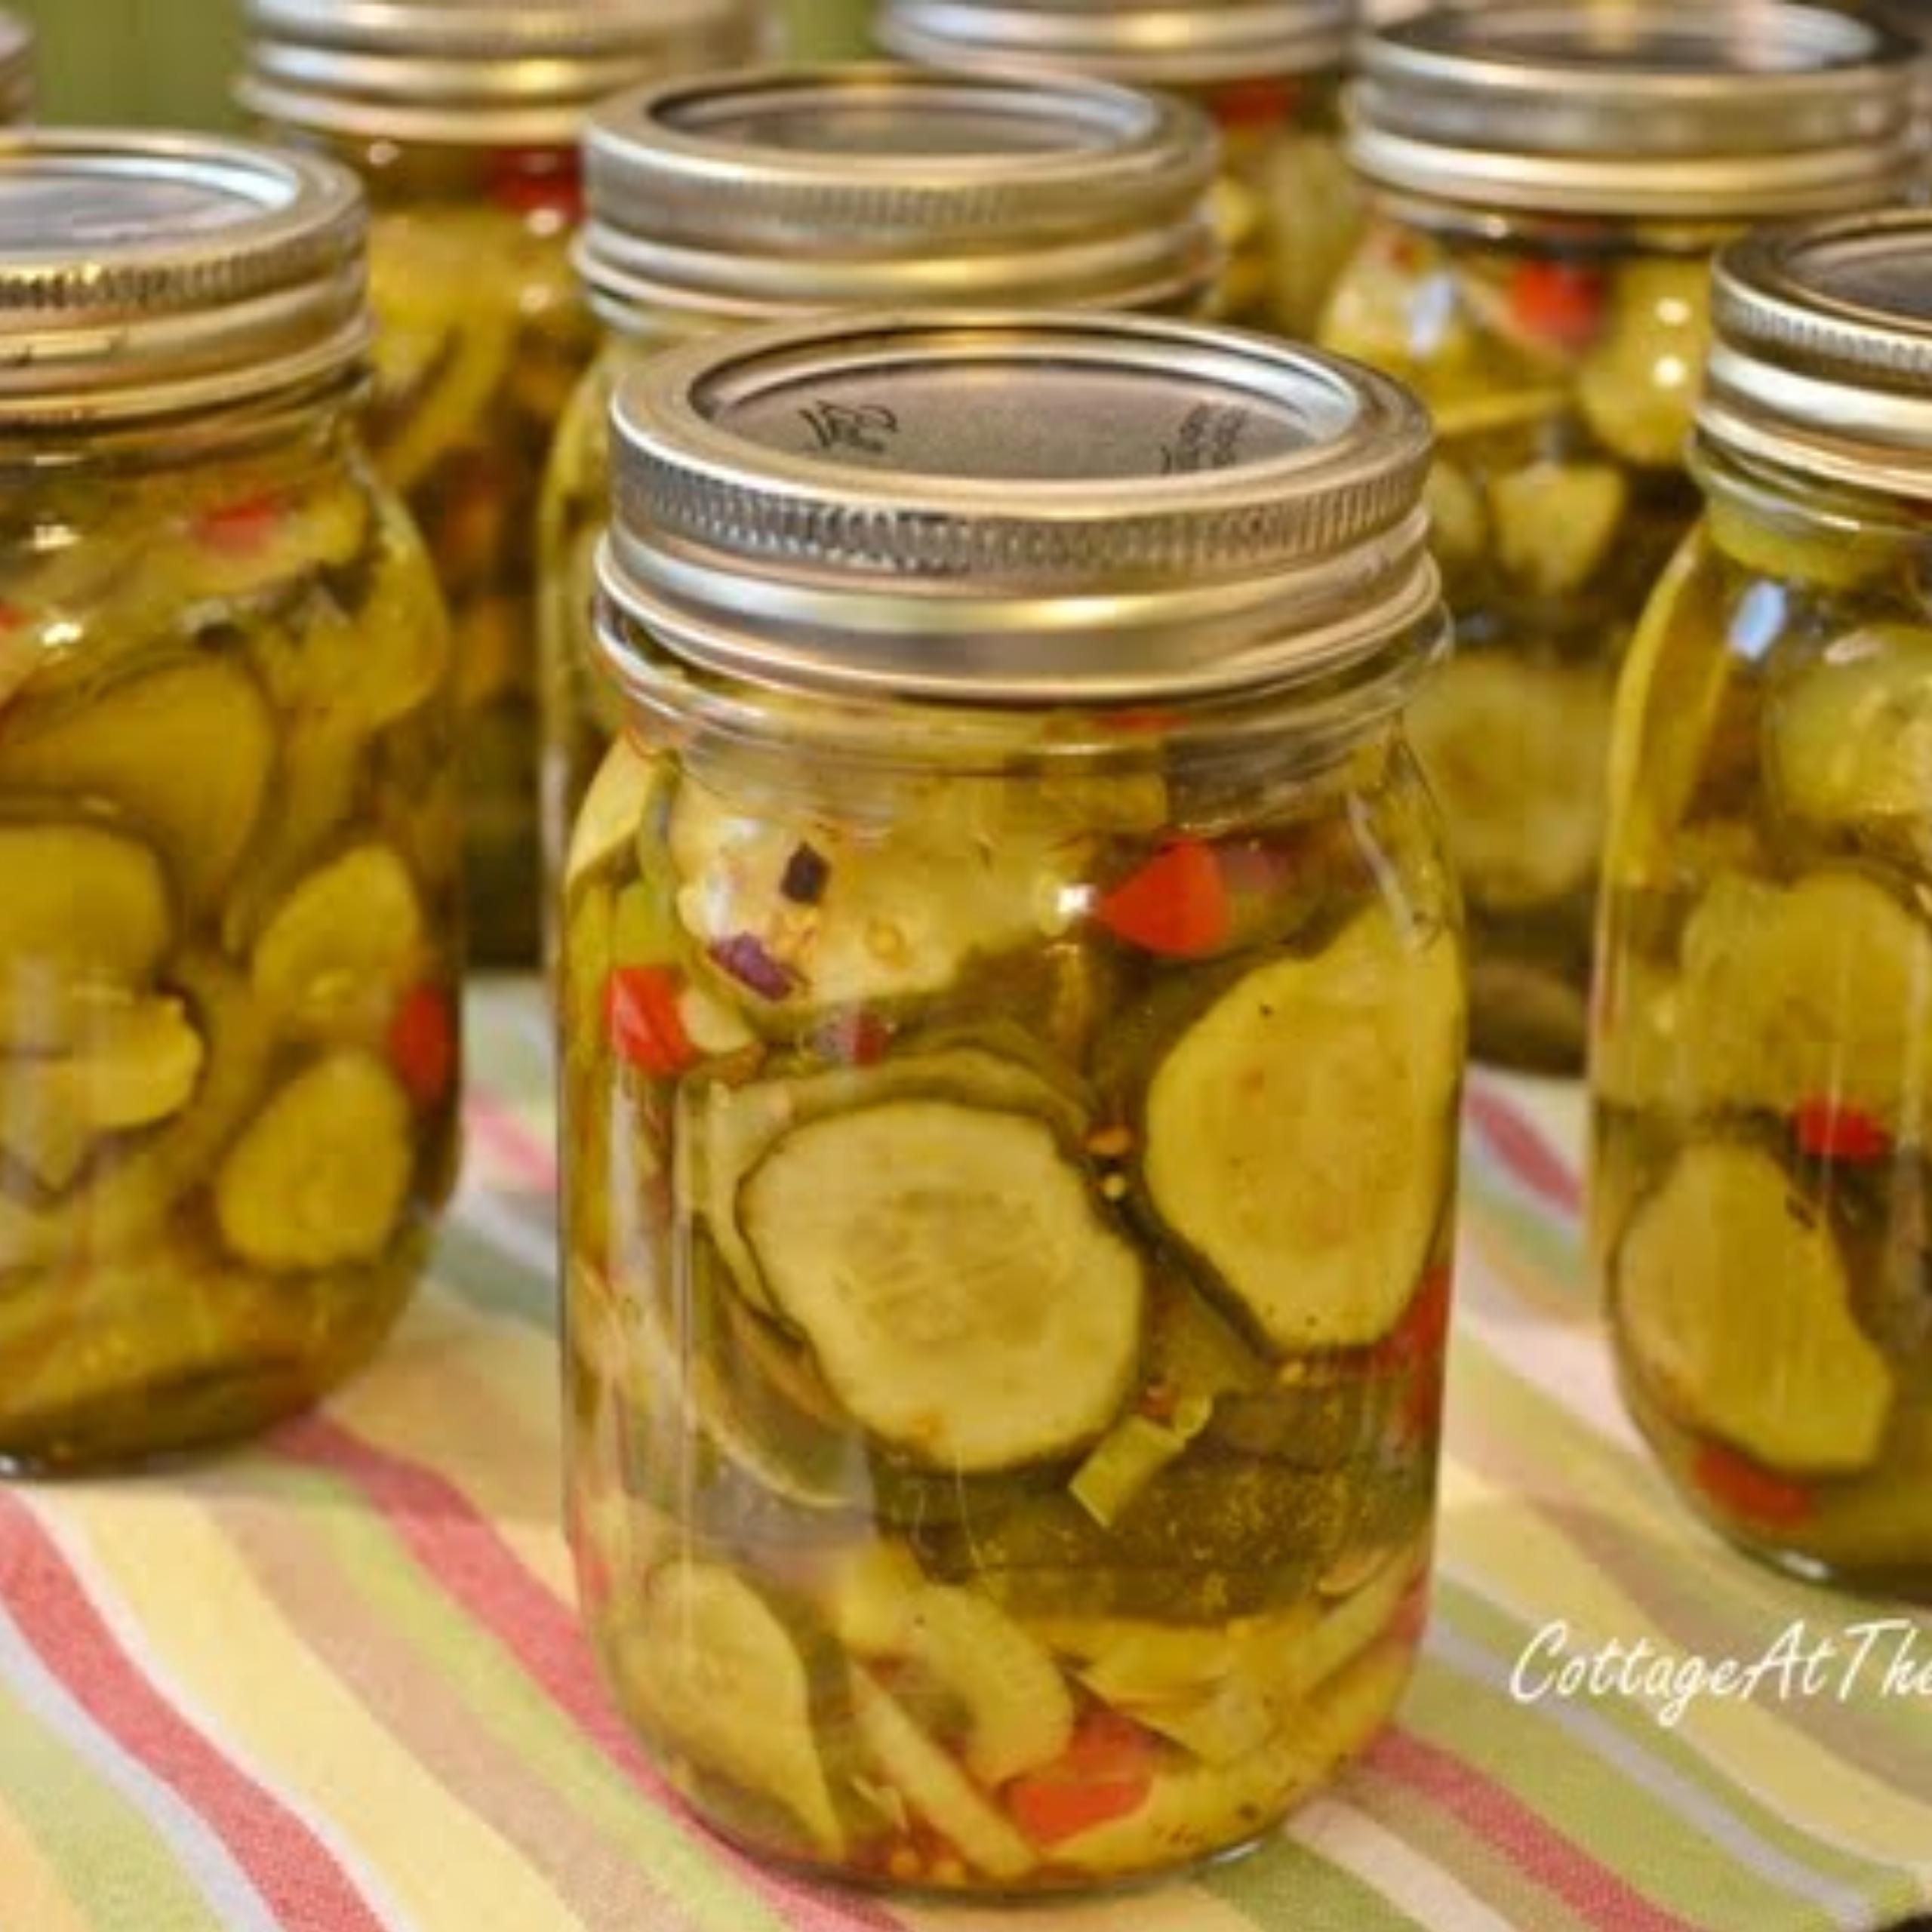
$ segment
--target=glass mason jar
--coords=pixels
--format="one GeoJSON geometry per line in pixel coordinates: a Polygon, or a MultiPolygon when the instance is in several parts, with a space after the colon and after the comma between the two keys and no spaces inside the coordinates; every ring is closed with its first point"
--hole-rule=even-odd
{"type": "Polygon", "coordinates": [[[34,85],[33,36],[28,24],[9,12],[0,11],[0,126],[18,125],[29,120],[32,113],[34,85]]]}
{"type": "Polygon", "coordinates": [[[405,515],[373,475],[353,421],[368,347],[360,191],[342,170],[263,149],[186,137],[52,134],[11,137],[0,151],[0,1468],[29,1471],[128,1460],[242,1434],[311,1402],[376,1349],[409,1294],[454,1167],[458,860],[448,632],[431,572],[405,515]]]}
{"type": "Polygon", "coordinates": [[[595,552],[608,515],[608,403],[621,375],[666,345],[759,320],[884,303],[918,309],[950,301],[1184,312],[1205,303],[1220,266],[1207,198],[1216,165],[1215,137],[1206,120],[1183,104],[1091,82],[986,78],[878,65],[764,71],[672,83],[612,103],[591,118],[586,140],[589,217],[578,258],[591,303],[610,329],[609,343],[564,417],[552,457],[541,527],[546,905],[555,914],[571,824],[620,721],[616,694],[596,670],[592,635],[595,552]]]}
{"type": "Polygon", "coordinates": [[[1879,200],[1910,171],[1908,48],[1850,17],[1776,1],[1755,11],[1698,0],[1608,10],[1505,2],[1395,24],[1366,38],[1352,155],[1377,195],[1371,229],[1331,303],[1321,340],[1409,381],[1435,413],[1439,443],[1429,503],[1459,648],[1416,710],[1416,745],[1443,804],[1469,907],[1474,1046],[1484,1057],[1538,1072],[1580,1071],[1584,1046],[1614,674],[1651,588],[1697,514],[1698,496],[1683,462],[1706,335],[1710,251],[1746,222],[1879,200]]]}
{"type": "Polygon", "coordinates": [[[1592,1082],[1596,1124],[1592,1217],[1628,1401],[1675,1484],[1727,1536],[1794,1570],[1932,1599],[1932,216],[1858,216],[1746,242],[1719,259],[1715,349],[1695,460],[1709,510],[1647,614],[1619,690],[1592,1082]]]}
{"type": "Polygon", "coordinates": [[[1361,222],[1361,195],[1341,152],[1340,106],[1344,63],[1356,18],[1355,0],[1221,0],[1209,8],[1193,0],[881,0],[878,28],[882,43],[901,57],[953,67],[992,67],[1009,72],[1084,75],[1184,94],[1211,112],[1223,132],[1225,163],[1216,208],[1229,258],[1216,312],[1226,320],[1299,338],[1312,334],[1329,291],[1351,254],[1361,222]]]}
{"type": "Polygon", "coordinates": [[[601,645],[628,721],[588,800],[571,856],[562,986],[570,1513],[585,1612],[611,1688],[648,1749],[708,1821],[760,1855],[866,1882],[1025,1896],[1143,1875],[1251,1844],[1377,1732],[1401,1694],[1419,1636],[1431,1543],[1465,1004],[1454,888],[1401,715],[1445,638],[1417,504],[1428,450],[1422,413],[1394,384],[1301,351],[1182,322],[1023,312],[999,318],[850,316],[669,353],[623,386],[616,408],[620,524],[605,553],[601,645]]]}
{"type": "Polygon", "coordinates": [[[540,950],[536,538],[542,479],[552,433],[598,344],[569,260],[583,199],[577,148],[583,116],[595,103],[633,82],[741,58],[757,44],[749,0],[404,0],[383,7],[344,7],[334,0],[248,0],[249,63],[238,97],[276,140],[323,152],[355,169],[371,195],[371,293],[378,321],[375,383],[365,432],[384,476],[404,496],[426,537],[452,614],[459,687],[468,924],[471,957],[486,966],[532,964],[540,950]]]}

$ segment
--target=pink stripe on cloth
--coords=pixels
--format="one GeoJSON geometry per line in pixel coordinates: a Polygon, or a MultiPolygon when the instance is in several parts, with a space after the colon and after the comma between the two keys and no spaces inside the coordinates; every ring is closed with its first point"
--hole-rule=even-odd
{"type": "Polygon", "coordinates": [[[63,1555],[25,1503],[0,1488],[0,1550],[11,1552],[0,1568],[0,1588],[17,1626],[72,1698],[134,1758],[178,1794],[206,1823],[281,1924],[303,1932],[381,1932],[380,1921],[331,1853],[303,1822],[231,1761],[166,1701],[118,1643],[63,1555]]]}
{"type": "MultiPolygon", "coordinates": [[[[374,1447],[325,1417],[311,1414],[276,1431],[273,1444],[291,1459],[347,1478],[363,1491],[429,1574],[500,1641],[528,1674],[641,1791],[674,1817],[688,1818],[681,1801],[651,1767],[602,1691],[574,1611],[525,1568],[492,1524],[438,1473],[374,1447]]],[[[842,1897],[835,1901],[805,1886],[780,1881],[693,1823],[691,1828],[708,1850],[734,1868],[796,1932],[850,1932],[856,1926],[896,1932],[902,1921],[869,1901],[842,1897]]]]}
{"type": "Polygon", "coordinates": [[[472,1145],[493,1166],[526,1190],[545,1194],[554,1192],[559,1180],[555,1148],[531,1129],[507,1107],[472,1094],[463,1110],[466,1134],[472,1145]]]}
{"type": "Polygon", "coordinates": [[[1530,1121],[1507,1099],[1478,1080],[1471,1084],[1466,1097],[1466,1114],[1500,1161],[1523,1186],[1567,1216],[1580,1214],[1583,1204],[1582,1187],[1577,1173],[1530,1121]]]}
{"type": "Polygon", "coordinates": [[[1694,1924],[1655,1905],[1586,1851],[1576,1845],[1474,1766],[1403,1730],[1384,1734],[1365,1760],[1371,1770],[1428,1798],[1573,1911],[1604,1932],[1697,1932],[1694,1924]]]}

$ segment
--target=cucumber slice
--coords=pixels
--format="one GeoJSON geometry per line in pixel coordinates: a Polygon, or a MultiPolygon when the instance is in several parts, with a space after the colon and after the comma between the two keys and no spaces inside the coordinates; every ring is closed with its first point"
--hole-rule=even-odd
{"type": "MultiPolygon", "coordinates": [[[[146,845],[102,827],[72,824],[0,824],[0,1038],[17,1051],[57,1051],[69,1045],[74,1026],[87,1017],[75,1004],[89,988],[138,988],[149,983],[173,941],[174,918],[162,866],[146,845]]],[[[7,769],[5,749],[0,749],[0,774],[7,769]]]]}
{"type": "Polygon", "coordinates": [[[827,1780],[812,1725],[810,1676],[797,1643],[767,1601],[734,1572],[717,1565],[678,1559],[652,1577],[639,1604],[616,1632],[613,1668],[626,1703],[662,1751],[681,1753],[746,1791],[775,1800],[805,1829],[814,1846],[829,1858],[842,1854],[845,1835],[827,1780]]]}
{"type": "Polygon", "coordinates": [[[828,1384],[867,1430],[924,1464],[971,1473],[1042,1461],[1076,1451],[1101,1435],[1121,1409],[1139,1366],[1145,1296],[1138,1254],[1102,1219],[1084,1178],[1046,1125],[1033,1118],[933,1100],[904,1100],[808,1122],[780,1140],[742,1189],[743,1232],[762,1278],[787,1316],[807,1334],[828,1384]]]}
{"type": "Polygon", "coordinates": [[[1497,477],[1490,483],[1488,493],[1498,559],[1506,574],[1536,596],[1561,598],[1577,592],[1595,575],[1612,552],[1629,500],[1629,487],[1621,471],[1611,464],[1537,461],[1497,477]]]}
{"type": "Polygon", "coordinates": [[[64,801],[103,799],[152,831],[190,909],[202,909],[220,900],[260,819],[275,757],[275,725],[260,691],[247,672],[230,662],[208,657],[181,660],[126,679],[42,722],[23,711],[0,748],[0,786],[57,794],[64,801]]]}
{"type": "Polygon", "coordinates": [[[1602,851],[1605,815],[1601,780],[1609,743],[1613,679],[1605,667],[1544,664],[1491,650],[1455,657],[1420,694],[1410,721],[1415,749],[1444,809],[1451,845],[1474,900],[1497,909],[1537,906],[1586,888],[1602,851]]]}
{"type": "Polygon", "coordinates": [[[908,1807],[949,1841],[968,1863],[996,1880],[1015,1881],[1032,1871],[1038,1860],[1032,1847],[971,1782],[956,1762],[924,1734],[900,1704],[863,1669],[854,1665],[851,1672],[851,1701],[859,1737],[875,1760],[881,1774],[902,1795],[908,1807]]]}
{"type": "Polygon", "coordinates": [[[1632,1223],[1616,1250],[1611,1290],[1625,1343],[1645,1383],[1684,1420],[1776,1469],[1837,1475],[1864,1469],[1876,1461],[1892,1405],[1895,1384],[1884,1357],[1854,1320],[1845,1265],[1829,1228],[1801,1201],[1784,1170],[1766,1153],[1737,1144],[1707,1143],[1688,1148],[1632,1223]]]}
{"type": "Polygon", "coordinates": [[[1609,327],[1583,365],[1577,387],[1577,401],[1590,429],[1605,448],[1631,463],[1645,467],[1677,468],[1685,460],[1709,339],[1709,266],[1701,259],[1632,263],[1617,275],[1609,327]]]}
{"type": "Polygon", "coordinates": [[[60,1055],[18,1060],[9,1071],[10,1101],[0,1125],[0,1143],[47,1188],[59,1192],[71,1184],[97,1139],[168,1121],[186,1107],[201,1077],[205,1057],[203,1042],[177,999],[155,998],[100,1001],[92,1011],[86,1032],[60,1055]]]}
{"type": "Polygon", "coordinates": [[[417,977],[427,940],[423,912],[409,869],[392,848],[378,844],[357,847],[306,876],[271,915],[254,949],[251,974],[257,994],[293,1032],[315,1038],[352,1038],[380,1029],[399,993],[417,977]]]}
{"type": "Polygon", "coordinates": [[[236,1143],[216,1177],[215,1206],[223,1239],[238,1257],[270,1270],[312,1270],[374,1260],[389,1246],[401,1223],[414,1168],[412,1115],[407,1095],[381,1061],[366,1053],[343,1051],[315,1061],[283,1085],[236,1143]]]}
{"type": "Polygon", "coordinates": [[[959,1045],[894,1057],[875,1066],[734,1087],[719,1082],[683,1084],[678,1099],[678,1196],[685,1213],[712,1238],[743,1294],[755,1307],[772,1312],[772,1300],[740,1225],[741,1191],[746,1178],[787,1133],[808,1123],[871,1105],[908,1099],[947,1100],[995,1112],[1031,1112],[1051,1124],[1069,1146],[1081,1144],[1091,1115],[1083,1099],[1022,1062],[976,1048],[959,1045]]]}
{"type": "Polygon", "coordinates": [[[1922,866],[1932,863],[1932,629],[1877,623],[1835,639],[1825,652],[1778,688],[1767,706],[1764,755],[1769,782],[1777,802],[1795,819],[1922,866]]]}
{"type": "Polygon", "coordinates": [[[1833,869],[1809,873],[1787,888],[1730,872],[1718,875],[1687,921],[1682,942],[1680,1008],[1676,1032],[1686,1090],[1709,1107],[1761,1108],[1785,1115],[1822,1097],[1869,1114],[1900,1138],[1921,1141],[1932,1134],[1932,931],[1879,884],[1856,871],[1833,869]]]}
{"type": "Polygon", "coordinates": [[[1045,1647],[995,1604],[970,1589],[928,1584],[903,1546],[874,1546],[874,1553],[843,1563],[832,1590],[832,1627],[848,1649],[869,1662],[887,1658],[910,1664],[957,1700],[964,1716],[963,1759],[971,1775],[989,1789],[1060,1755],[1072,1734],[1075,1713],[1068,1686],[1045,1647]]]}
{"type": "Polygon", "coordinates": [[[1392,1330],[1414,1294],[1451,1183],[1463,1033],[1463,980],[1455,945],[1446,934],[1411,940],[1380,906],[1360,915],[1319,955],[1278,959],[1247,974],[1195,1023],[1158,1068],[1147,1096],[1144,1182],[1161,1222],[1204,1259],[1266,1341],[1282,1351],[1369,1345],[1392,1330]]]}

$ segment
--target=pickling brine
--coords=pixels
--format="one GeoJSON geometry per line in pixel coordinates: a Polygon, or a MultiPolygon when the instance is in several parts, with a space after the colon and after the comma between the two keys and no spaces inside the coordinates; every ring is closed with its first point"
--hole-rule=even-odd
{"type": "Polygon", "coordinates": [[[1439,458],[1429,488],[1435,548],[1458,630],[1456,657],[1418,703],[1412,722],[1419,755],[1441,800],[1469,906],[1475,1048],[1487,1058],[1546,1072],[1579,1069],[1587,1029],[1594,909],[1604,843],[1611,693],[1646,598],[1700,507],[1684,462],[1708,342],[1709,257],[1746,220],[1866,202],[1904,180],[1909,167],[1908,49],[1865,24],[1798,5],[1768,7],[1746,32],[1724,8],[1643,5],[1611,18],[1582,10],[1555,27],[1539,6],[1441,11],[1371,35],[1354,151],[1377,197],[1369,230],[1328,304],[1320,339],[1413,383],[1436,417],[1439,458]],[[1821,145],[1785,152],[1786,114],[1817,113],[1821,145]],[[1658,103],[1693,94],[1699,111],[1667,114],[1658,103]],[[1494,122],[1470,118],[1475,98],[1487,98],[1494,122]]]}
{"type": "Polygon", "coordinates": [[[1614,820],[1603,916],[1604,976],[1594,1042],[1594,1235],[1629,1401],[1678,1486],[1730,1537],[1804,1573],[1923,1596],[1932,1592],[1932,542],[1925,514],[1932,438],[1923,405],[1884,401],[1900,371],[1932,359],[1925,305],[1885,273],[1921,275],[1932,248],[1921,221],[1866,222],[1724,258],[1720,282],[1722,349],[1698,464],[1709,510],[1653,601],[1625,673],[1614,757],[1614,820]],[[1771,377],[1803,373],[1817,384],[1810,407],[1783,420],[1771,377]],[[1832,364],[1834,328],[1869,331],[1832,364]],[[1786,316],[1821,315],[1810,346],[1786,316]]]}
{"type": "Polygon", "coordinates": [[[361,348],[358,197],[347,177],[246,148],[89,136],[38,138],[0,163],[0,352],[8,328],[8,276],[29,245],[37,327],[76,346],[0,382],[0,1466],[42,1469],[125,1460],[242,1434],[313,1401],[371,1353],[406,1300],[453,1171],[459,943],[456,808],[445,619],[414,532],[374,478],[349,423],[361,348]],[[97,245],[50,297],[45,208],[55,195],[78,233],[95,222],[140,234],[150,217],[147,165],[162,207],[192,194],[199,226],[166,266],[97,245]],[[276,277],[306,297],[306,332],[250,340],[248,308],[276,277]],[[234,332],[234,365],[213,383],[182,313],[234,332]],[[125,303],[132,275],[149,306],[110,339],[94,307],[125,303]]]}
{"type": "MultiPolygon", "coordinates": [[[[663,526],[620,518],[607,558],[602,648],[629,722],[585,804],[571,854],[561,973],[571,1520],[586,1616],[616,1700],[700,1816],[760,1855],[872,1884],[1026,1896],[1147,1876],[1251,1844],[1369,1742],[1402,1693],[1426,1607],[1447,1323],[1464,996],[1457,903],[1432,803],[1400,732],[1401,702],[1440,640],[1413,512],[1420,425],[1367,379],[1183,325],[858,319],[666,359],[620,392],[620,473],[702,528],[692,584],[758,568],[763,463],[808,491],[869,490],[873,525],[788,510],[820,553],[783,599],[800,614],[832,577],[844,617],[870,602],[888,634],[838,644],[783,621],[734,643],[761,670],[741,681],[654,562],[663,526]],[[1383,471],[1375,502],[1335,500],[1409,559],[1359,614],[1347,661],[1310,671],[1276,628],[1246,687],[1198,691],[1144,630],[1106,655],[1044,634],[1012,663],[1000,712],[957,639],[982,635],[1002,589],[915,561],[958,553],[931,521],[985,500],[976,464],[1012,463],[1012,513],[1081,492],[1088,537],[1050,553],[1035,531],[987,525],[978,541],[1039,560],[1035,595],[1143,623],[1198,583],[1137,595],[1109,558],[1115,532],[1177,558],[1198,545],[1134,517],[1186,518],[1190,489],[1163,466],[1174,425],[1229,411],[1222,491],[1318,490],[1330,452],[1297,445],[1319,395],[1338,411],[1327,436],[1383,471]],[[871,466],[800,447],[797,411],[853,408],[882,380],[909,453],[871,466]],[[977,441],[971,405],[988,374],[1017,390],[1020,447],[977,441]],[[724,522],[702,510],[712,437],[749,494],[724,522]],[[1100,661],[1142,690],[1096,704],[1081,689],[1100,661]],[[906,497],[927,502],[919,521],[882,535],[906,497]],[[921,616],[936,592],[951,602],[950,634],[921,616]],[[900,559],[890,579],[867,568],[873,541],[900,559]],[[852,675],[870,651],[891,689],[852,675]]],[[[1238,509],[1229,572],[1349,594],[1238,509]]]]}

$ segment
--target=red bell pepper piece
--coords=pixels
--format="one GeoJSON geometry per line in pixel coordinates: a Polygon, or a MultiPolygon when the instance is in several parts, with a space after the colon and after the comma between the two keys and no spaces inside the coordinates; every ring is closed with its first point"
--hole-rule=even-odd
{"type": "Polygon", "coordinates": [[[1094,916],[1116,937],[1161,957],[1189,958],[1212,953],[1226,942],[1232,925],[1232,903],[1228,884],[1214,847],[1197,840],[1182,839],[1169,844],[1100,901],[1094,916]]]}
{"type": "Polygon", "coordinates": [[[1803,1101],[1792,1115],[1792,1130],[1799,1148],[1807,1154],[1824,1160],[1851,1164],[1868,1163],[1887,1158],[1892,1150],[1892,1139],[1884,1125],[1867,1113],[1823,1096],[1803,1101]]]}
{"type": "Polygon", "coordinates": [[[606,1017],[609,1037],[620,1059],[657,1078],[669,1078],[687,1070],[700,1057],[687,1032],[678,1004],[679,984],[676,974],[660,966],[618,968],[610,974],[606,989],[606,1017]]]}
{"type": "Polygon", "coordinates": [[[1454,1284],[1454,1266],[1446,1263],[1431,1271],[1422,1281],[1395,1328],[1372,1348],[1370,1365],[1375,1369],[1401,1371],[1433,1359],[1445,1346],[1450,1331],[1454,1284]]]}
{"type": "Polygon", "coordinates": [[[1249,129],[1272,129],[1287,125],[1295,115],[1300,91],[1295,81],[1284,78],[1262,78],[1232,82],[1216,90],[1211,97],[1211,112],[1223,128],[1232,131],[1249,129]]]}
{"type": "Polygon", "coordinates": [[[1601,270],[1574,263],[1527,260],[1516,265],[1509,284],[1509,305],[1512,321],[1524,334],[1571,352],[1587,348],[1601,331],[1606,310],[1606,284],[1601,270]]]}
{"type": "Polygon", "coordinates": [[[230,557],[246,558],[258,554],[272,535],[285,512],[282,500],[272,493],[263,493],[205,512],[197,518],[194,528],[196,540],[210,552],[230,557]]]}
{"type": "Polygon", "coordinates": [[[426,1110],[439,1104],[448,1095],[455,1075],[457,1057],[457,1035],[449,1000],[442,988],[425,983],[412,989],[400,1003],[391,1022],[388,1038],[389,1057],[399,1078],[417,1107],[426,1110]]]}
{"type": "Polygon", "coordinates": [[[573,226],[581,220],[585,205],[582,170],[578,155],[574,149],[506,149],[493,156],[489,172],[489,195],[497,205],[518,214],[553,213],[573,226]]]}
{"type": "Polygon", "coordinates": [[[1111,1710],[1097,1707],[1081,1718],[1065,1752],[1055,1761],[1016,1779],[1006,1786],[1004,1795],[1009,1814],[1022,1832],[1035,1843],[1047,1847],[1140,1808],[1151,1792],[1158,1755],[1156,1743],[1147,1730],[1111,1710]]]}
{"type": "Polygon", "coordinates": [[[1707,1444],[1701,1447],[1693,1465],[1693,1479],[1700,1490],[1723,1512],[1743,1521],[1769,1529],[1789,1529],[1803,1524],[1811,1515],[1814,1501],[1809,1489],[1800,1482],[1764,1469],[1737,1451],[1721,1444],[1707,1444]]]}

